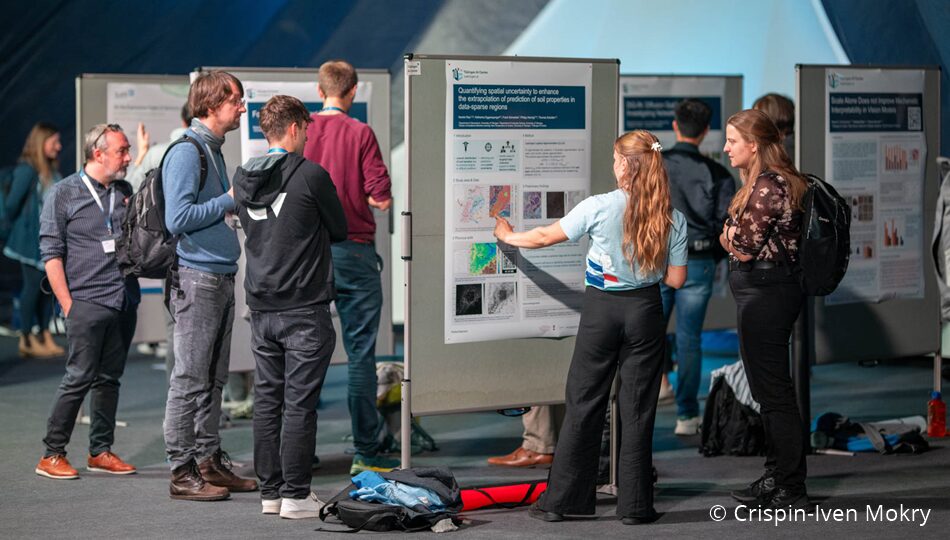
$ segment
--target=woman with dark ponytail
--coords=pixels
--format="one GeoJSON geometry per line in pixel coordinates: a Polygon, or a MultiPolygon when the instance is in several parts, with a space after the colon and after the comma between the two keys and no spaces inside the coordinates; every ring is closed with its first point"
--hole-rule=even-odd
{"type": "Polygon", "coordinates": [[[746,488],[732,492],[732,496],[743,503],[768,508],[805,508],[809,504],[805,487],[806,469],[805,452],[806,436],[789,373],[789,341],[793,325],[802,308],[804,296],[795,274],[803,214],[800,203],[808,185],[791,162],[783,146],[783,135],[766,114],[756,110],[743,110],[727,120],[725,152],[730,156],[731,165],[739,170],[743,184],[733,199],[720,241],[730,255],[730,286],[737,305],[740,352],[752,396],[760,404],[765,432],[767,455],[764,474],[746,488]]]}
{"type": "Polygon", "coordinates": [[[619,414],[621,438],[617,514],[625,524],[649,523],[658,518],[653,505],[652,464],[652,437],[664,355],[665,329],[659,281],[678,289],[686,279],[687,238],[685,217],[671,207],[667,177],[657,138],[647,131],[634,131],[619,137],[614,144],[614,169],[618,190],[586,198],[557,223],[516,234],[506,219],[498,217],[494,235],[503,243],[524,248],[540,248],[589,235],[584,301],[566,389],[566,411],[555,453],[547,490],[528,514],[543,521],[561,521],[565,514],[593,514],[601,436],[609,394],[615,375],[619,370],[619,414]]]}
{"type": "Polygon", "coordinates": [[[41,284],[45,276],[44,264],[40,259],[39,240],[40,214],[45,196],[54,183],[62,179],[58,169],[58,157],[61,147],[59,130],[47,122],[38,122],[31,130],[26,140],[20,160],[13,172],[13,179],[5,204],[6,217],[12,224],[8,241],[3,251],[4,255],[20,263],[23,283],[20,298],[20,318],[21,334],[18,353],[23,357],[43,357],[64,355],[64,350],[54,340],[49,330],[52,308],[52,295],[42,290],[41,284]],[[34,324],[38,325],[40,333],[33,333],[34,324]]]}

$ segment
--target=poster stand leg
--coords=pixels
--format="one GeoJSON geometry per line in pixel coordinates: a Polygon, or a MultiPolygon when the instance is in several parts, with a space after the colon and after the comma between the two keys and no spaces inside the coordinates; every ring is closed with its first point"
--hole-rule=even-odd
{"type": "Polygon", "coordinates": [[[598,486],[597,492],[602,494],[617,495],[618,478],[619,440],[619,405],[617,399],[618,383],[619,375],[614,379],[608,404],[610,413],[609,418],[610,442],[610,452],[609,483],[604,485],[598,486]]]}

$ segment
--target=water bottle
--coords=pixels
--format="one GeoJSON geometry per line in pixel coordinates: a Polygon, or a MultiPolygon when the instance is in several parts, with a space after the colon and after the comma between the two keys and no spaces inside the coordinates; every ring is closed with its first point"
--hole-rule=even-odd
{"type": "Polygon", "coordinates": [[[946,436],[946,404],[942,401],[940,392],[934,391],[931,399],[928,404],[928,437],[942,437],[946,436]]]}

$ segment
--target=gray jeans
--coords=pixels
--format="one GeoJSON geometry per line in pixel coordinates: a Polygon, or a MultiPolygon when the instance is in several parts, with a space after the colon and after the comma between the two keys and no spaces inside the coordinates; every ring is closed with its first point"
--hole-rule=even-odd
{"type": "Polygon", "coordinates": [[[228,379],[231,335],[234,315],[234,276],[209,273],[185,267],[179,267],[179,287],[171,290],[171,306],[175,321],[174,346],[175,362],[170,381],[166,407],[164,431],[166,450],[170,466],[173,470],[193,459],[200,463],[216,452],[220,446],[218,427],[221,411],[221,392],[228,379]]]}

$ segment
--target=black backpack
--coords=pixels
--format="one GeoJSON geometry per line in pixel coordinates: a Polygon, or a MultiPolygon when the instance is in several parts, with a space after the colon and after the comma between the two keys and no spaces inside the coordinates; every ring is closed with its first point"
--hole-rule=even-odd
{"type": "Polygon", "coordinates": [[[761,415],[753,409],[737,400],[733,391],[726,381],[726,377],[718,377],[714,383],[707,399],[703,422],[699,452],[706,457],[721,455],[748,456],[765,454],[765,434],[761,415]]]}
{"type": "MultiPolygon", "coordinates": [[[[385,479],[428,489],[437,494],[446,507],[446,511],[430,512],[424,508],[412,508],[405,506],[355,500],[350,498],[349,493],[358,487],[353,483],[329,500],[320,511],[320,519],[326,522],[329,516],[334,516],[354,532],[362,530],[379,531],[418,531],[427,530],[437,523],[448,518],[452,518],[462,510],[461,492],[454,476],[448,469],[437,467],[422,467],[378,473],[385,479]]],[[[344,532],[319,529],[325,532],[344,532]]]]}
{"type": "Polygon", "coordinates": [[[119,238],[116,241],[116,254],[118,265],[124,276],[129,276],[160,279],[165,278],[176,259],[177,237],[169,233],[165,225],[165,205],[162,174],[162,166],[169,151],[176,145],[187,141],[194,145],[198,152],[200,161],[200,175],[199,192],[203,189],[207,176],[207,159],[202,143],[185,135],[168,146],[159,166],[147,172],[145,179],[137,192],[130,198],[119,238]]]}
{"type": "MultiPolygon", "coordinates": [[[[801,202],[804,212],[799,249],[798,275],[802,290],[807,296],[824,296],[833,292],[844,277],[848,267],[851,252],[850,239],[851,208],[834,188],[817,176],[807,174],[803,176],[809,184],[801,202]]],[[[788,255],[782,242],[776,242],[783,256],[788,262],[788,255]]]]}

